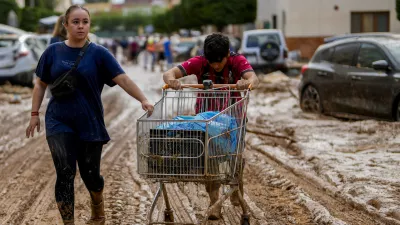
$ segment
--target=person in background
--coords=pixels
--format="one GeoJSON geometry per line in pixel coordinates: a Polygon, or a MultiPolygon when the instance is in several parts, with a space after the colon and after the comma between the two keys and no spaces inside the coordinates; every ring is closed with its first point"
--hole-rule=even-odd
{"type": "Polygon", "coordinates": [[[82,50],[83,46],[87,47],[74,75],[78,78],[78,84],[72,96],[65,98],[51,98],[48,104],[45,117],[46,137],[53,160],[57,177],[55,187],[55,194],[56,202],[64,224],[69,225],[74,225],[74,207],[75,203],[74,188],[74,181],[78,164],[81,177],[88,191],[91,201],[91,215],[88,224],[105,225],[104,197],[103,199],[104,179],[100,173],[100,168],[103,145],[110,140],[104,120],[104,113],[101,95],[104,85],[113,86],[117,84],[131,96],[141,103],[141,108],[151,114],[154,109],[140,89],[125,73],[113,55],[104,47],[88,41],[88,33],[90,29],[90,15],[88,10],[78,5],[71,5],[65,13],[64,25],[69,34],[68,40],[50,45],[43,53],[36,69],[37,78],[32,96],[32,105],[30,121],[26,131],[27,138],[34,136],[35,130],[40,131],[39,111],[44,95],[46,87],[68,71],[70,71],[82,50]]]}
{"type": "Polygon", "coordinates": [[[155,40],[153,36],[150,36],[147,40],[146,46],[146,50],[147,54],[145,57],[145,62],[144,69],[147,70],[147,65],[149,57],[150,59],[151,67],[151,71],[154,72],[155,66],[156,55],[155,40]]]}
{"type": "Polygon", "coordinates": [[[111,39],[110,44],[111,42],[110,47],[111,51],[114,57],[116,58],[117,56],[117,51],[118,43],[116,39],[111,39]]]}
{"type": "Polygon", "coordinates": [[[139,45],[137,39],[138,38],[134,38],[130,44],[129,48],[130,52],[130,58],[133,63],[133,64],[137,64],[137,59],[139,51],[139,45]]]}
{"type": "Polygon", "coordinates": [[[128,62],[129,54],[129,43],[126,37],[123,37],[121,41],[119,43],[120,47],[121,45],[122,51],[122,63],[125,64],[128,62]]]}
{"type": "Polygon", "coordinates": [[[161,66],[160,67],[160,71],[163,71],[164,69],[164,63],[165,59],[164,50],[164,44],[163,46],[164,41],[164,37],[162,36],[160,36],[160,37],[156,44],[155,45],[157,56],[157,65],[161,66]]]}
{"type": "Polygon", "coordinates": [[[54,44],[53,43],[65,41],[67,38],[67,32],[63,24],[64,18],[64,17],[62,14],[58,19],[56,24],[55,25],[53,32],[53,36],[50,40],[50,44],[54,44]]]}
{"type": "Polygon", "coordinates": [[[163,43],[164,51],[164,55],[167,62],[167,70],[171,69],[173,66],[173,57],[171,45],[171,39],[167,37],[166,36],[163,43]]]}

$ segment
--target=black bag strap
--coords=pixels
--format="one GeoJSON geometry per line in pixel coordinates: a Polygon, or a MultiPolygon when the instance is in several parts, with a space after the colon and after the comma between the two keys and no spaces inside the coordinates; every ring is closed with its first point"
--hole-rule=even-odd
{"type": "Polygon", "coordinates": [[[86,50],[90,43],[88,40],[86,40],[85,45],[84,45],[79,53],[79,54],[72,68],[70,69],[76,69],[80,62],[86,50]]]}

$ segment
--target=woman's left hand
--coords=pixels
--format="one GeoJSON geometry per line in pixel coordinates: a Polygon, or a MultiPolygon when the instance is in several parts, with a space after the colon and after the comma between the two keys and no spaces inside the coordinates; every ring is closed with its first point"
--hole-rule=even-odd
{"type": "Polygon", "coordinates": [[[153,112],[154,108],[154,106],[147,101],[149,100],[144,100],[142,103],[142,109],[146,111],[148,111],[148,116],[151,116],[153,112]]]}

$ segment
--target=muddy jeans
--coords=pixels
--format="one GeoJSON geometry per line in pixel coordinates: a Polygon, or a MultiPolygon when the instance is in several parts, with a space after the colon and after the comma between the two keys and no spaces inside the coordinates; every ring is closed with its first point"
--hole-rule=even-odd
{"type": "Polygon", "coordinates": [[[100,174],[100,162],[103,143],[101,142],[86,142],[79,140],[78,136],[72,133],[61,133],[47,137],[48,144],[51,152],[56,171],[57,177],[55,188],[55,196],[58,207],[63,220],[70,220],[74,218],[74,180],[76,172],[76,161],[78,163],[80,174],[88,190],[97,192],[102,190],[104,185],[103,177],[100,174]]]}

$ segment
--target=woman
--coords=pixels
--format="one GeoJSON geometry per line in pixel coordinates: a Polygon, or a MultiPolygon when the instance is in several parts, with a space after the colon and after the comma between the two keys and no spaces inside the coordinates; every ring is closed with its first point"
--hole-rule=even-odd
{"type": "MultiPolygon", "coordinates": [[[[69,225],[74,224],[74,179],[76,171],[76,161],[79,166],[81,177],[90,193],[92,214],[89,224],[105,224],[105,219],[103,195],[104,180],[100,173],[100,165],[102,146],[110,140],[109,136],[105,128],[102,103],[100,97],[104,84],[111,86],[118,84],[130,95],[142,103],[142,109],[152,112],[153,108],[139,88],[125,73],[114,57],[103,47],[90,42],[77,68],[79,74],[78,87],[72,98],[60,99],[51,98],[45,115],[46,129],[46,136],[56,170],[57,176],[55,188],[56,201],[64,223],[69,225]]],[[[64,25],[68,34],[68,40],[50,45],[43,54],[36,70],[37,78],[33,92],[31,119],[26,131],[27,138],[34,135],[35,127],[39,132],[40,126],[39,111],[46,87],[62,74],[71,69],[80,51],[85,44],[90,27],[90,15],[87,9],[77,5],[73,5],[65,13],[64,25]]]]}
{"type": "Polygon", "coordinates": [[[56,24],[55,25],[53,32],[53,36],[50,40],[50,44],[63,41],[67,39],[67,32],[64,26],[63,27],[64,16],[60,16],[58,19],[56,24]]]}

